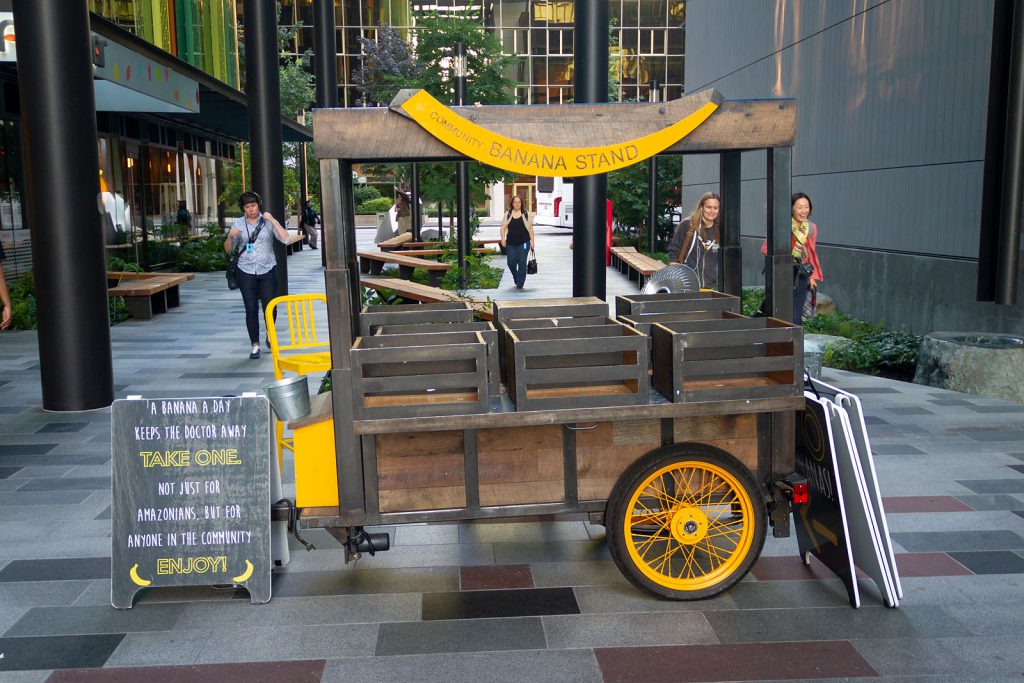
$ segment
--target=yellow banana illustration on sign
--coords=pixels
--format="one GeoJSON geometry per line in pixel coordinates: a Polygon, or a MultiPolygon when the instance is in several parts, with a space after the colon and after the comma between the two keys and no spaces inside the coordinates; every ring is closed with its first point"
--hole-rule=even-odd
{"type": "Polygon", "coordinates": [[[686,136],[712,115],[719,106],[714,102],[708,102],[691,114],[671,125],[642,137],[614,144],[594,147],[556,147],[532,143],[507,137],[489,130],[470,121],[444,105],[425,91],[419,90],[399,105],[413,120],[440,141],[466,156],[491,166],[522,175],[529,175],[573,177],[608,172],[629,166],[660,153],[686,136]]]}
{"type": "Polygon", "coordinates": [[[148,586],[153,582],[142,578],[138,575],[138,563],[135,563],[130,570],[130,577],[133,582],[138,585],[143,587],[148,586]]]}
{"type": "Polygon", "coordinates": [[[243,583],[249,579],[253,573],[254,568],[252,564],[249,560],[246,560],[246,568],[244,572],[240,575],[232,578],[233,582],[238,583],[243,583]]]}

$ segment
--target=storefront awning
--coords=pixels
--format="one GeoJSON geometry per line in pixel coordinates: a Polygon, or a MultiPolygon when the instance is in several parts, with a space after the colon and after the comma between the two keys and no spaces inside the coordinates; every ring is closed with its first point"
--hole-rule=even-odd
{"type": "MultiPolygon", "coordinates": [[[[249,140],[247,105],[245,94],[214,78],[205,72],[167,53],[95,14],[90,14],[91,32],[108,42],[104,66],[96,68],[96,106],[98,111],[129,111],[152,114],[179,124],[205,131],[212,135],[237,141],[249,140]]],[[[307,142],[312,140],[312,130],[282,116],[282,141],[287,142],[307,142]]]]}

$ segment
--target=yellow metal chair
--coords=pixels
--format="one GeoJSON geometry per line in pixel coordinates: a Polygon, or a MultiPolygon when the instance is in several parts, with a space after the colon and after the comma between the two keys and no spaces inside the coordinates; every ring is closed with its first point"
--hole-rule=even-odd
{"type": "MultiPolygon", "coordinates": [[[[303,375],[331,370],[329,338],[322,341],[317,337],[315,309],[322,309],[326,315],[326,296],[322,294],[297,294],[278,297],[269,302],[266,309],[267,330],[274,366],[275,379],[282,379],[286,371],[303,375]],[[288,321],[288,334],[287,338],[279,339],[277,325],[282,318],[288,321]],[[323,306],[316,306],[319,301],[323,306]]],[[[294,451],[293,439],[284,439],[284,424],[276,419],[276,436],[280,462],[285,448],[294,451]]]]}

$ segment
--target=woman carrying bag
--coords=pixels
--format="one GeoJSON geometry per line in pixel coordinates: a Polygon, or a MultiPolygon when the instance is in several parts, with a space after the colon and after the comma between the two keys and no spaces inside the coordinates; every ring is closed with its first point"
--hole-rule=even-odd
{"type": "Polygon", "coordinates": [[[242,192],[238,204],[244,215],[235,220],[224,243],[224,250],[228,253],[239,251],[235,278],[245,306],[246,324],[251,346],[249,357],[254,360],[260,358],[259,331],[259,314],[277,294],[278,281],[273,243],[274,238],[286,245],[289,237],[285,228],[268,212],[262,212],[262,199],[254,191],[242,192]]]}
{"type": "MultiPolygon", "coordinates": [[[[509,208],[502,222],[500,230],[500,245],[505,248],[508,268],[512,274],[515,287],[519,289],[523,289],[528,269],[528,261],[530,252],[535,248],[534,230],[527,214],[522,208],[522,198],[515,194],[511,200],[509,208]]],[[[533,266],[534,272],[537,266],[533,266]]]]}

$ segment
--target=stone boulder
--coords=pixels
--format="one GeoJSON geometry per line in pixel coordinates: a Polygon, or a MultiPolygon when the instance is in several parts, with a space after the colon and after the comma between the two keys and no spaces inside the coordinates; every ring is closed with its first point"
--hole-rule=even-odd
{"type": "Polygon", "coordinates": [[[1024,338],[1010,335],[969,332],[934,332],[924,337],[920,348],[914,383],[967,393],[994,397],[1024,403],[1024,338]]]}

